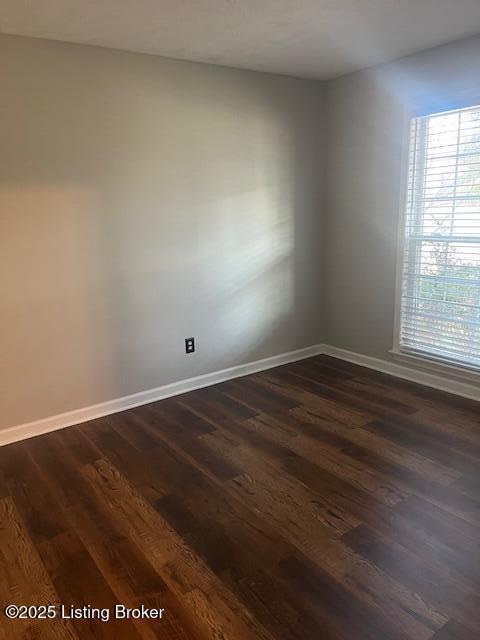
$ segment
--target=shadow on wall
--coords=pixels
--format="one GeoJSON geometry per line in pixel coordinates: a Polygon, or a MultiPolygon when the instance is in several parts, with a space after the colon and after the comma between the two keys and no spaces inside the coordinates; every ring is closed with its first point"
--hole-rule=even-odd
{"type": "Polygon", "coordinates": [[[398,61],[345,76],[328,84],[328,169],[326,174],[328,231],[326,280],[327,284],[326,306],[328,310],[327,342],[340,348],[382,359],[394,359],[389,353],[393,346],[399,213],[404,194],[402,180],[406,167],[406,135],[410,116],[480,103],[478,64],[480,57],[480,37],[476,36],[404,58],[398,61]]]}
{"type": "Polygon", "coordinates": [[[55,43],[11,39],[1,50],[9,63],[2,84],[8,97],[1,114],[5,133],[0,164],[0,253],[5,277],[1,298],[2,331],[0,336],[1,428],[104,401],[196,375],[312,344],[318,340],[319,318],[317,292],[319,213],[320,151],[307,119],[317,113],[318,97],[312,104],[313,86],[303,93],[302,82],[55,43]],[[185,357],[182,340],[191,334],[197,338],[197,354],[185,357]],[[299,90],[292,96],[292,81],[299,90]]]}

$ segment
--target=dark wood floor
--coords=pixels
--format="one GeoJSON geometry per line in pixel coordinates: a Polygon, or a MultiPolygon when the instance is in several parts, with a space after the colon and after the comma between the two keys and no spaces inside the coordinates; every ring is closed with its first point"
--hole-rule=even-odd
{"type": "Polygon", "coordinates": [[[165,608],[163,620],[121,621],[38,620],[10,622],[0,612],[0,638],[65,638],[251,640],[479,640],[480,632],[480,405],[323,356],[318,357],[239,379],[0,449],[0,601],[2,610],[6,604],[58,604],[110,608],[117,604],[165,608]]]}

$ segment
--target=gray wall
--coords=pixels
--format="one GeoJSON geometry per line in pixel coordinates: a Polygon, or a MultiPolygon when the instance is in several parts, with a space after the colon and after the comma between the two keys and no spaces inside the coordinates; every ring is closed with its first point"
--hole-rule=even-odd
{"type": "Polygon", "coordinates": [[[325,179],[326,191],[327,226],[324,247],[326,287],[325,307],[327,324],[326,338],[329,344],[363,354],[387,360],[392,358],[387,352],[393,347],[398,216],[400,203],[405,123],[409,113],[422,113],[480,103],[480,36],[447,46],[439,47],[394,63],[349,75],[327,84],[327,119],[328,141],[325,179]]]}
{"type": "Polygon", "coordinates": [[[473,38],[336,80],[325,86],[321,83],[81,46],[0,35],[0,319],[0,429],[322,341],[360,353],[386,359],[393,342],[397,224],[399,209],[404,116],[410,109],[433,110],[480,102],[480,38],[473,38]],[[183,338],[195,335],[198,353],[187,357],[183,351],[183,338]]]}
{"type": "Polygon", "coordinates": [[[0,38],[0,320],[0,428],[79,408],[207,372],[317,343],[322,340],[321,263],[323,145],[323,88],[319,83],[169,60],[97,48],[4,36],[0,38]],[[196,336],[197,354],[184,355],[184,337],[196,336]]]}

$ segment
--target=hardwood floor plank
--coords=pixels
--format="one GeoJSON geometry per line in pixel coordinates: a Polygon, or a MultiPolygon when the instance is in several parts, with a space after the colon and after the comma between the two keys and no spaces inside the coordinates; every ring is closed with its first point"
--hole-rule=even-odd
{"type": "MultiPolygon", "coordinates": [[[[157,508],[166,508],[168,517],[169,510],[173,510],[173,518],[179,517],[182,528],[187,521],[190,534],[196,530],[195,517],[200,517],[205,531],[197,531],[195,539],[201,550],[211,531],[219,525],[215,542],[210,548],[216,564],[219,546],[225,550],[229,543],[223,539],[235,540],[236,552],[229,554],[228,561],[220,560],[230,567],[233,565],[235,575],[243,574],[236,560],[247,550],[255,549],[254,561],[257,573],[254,583],[268,583],[271,577],[279,582],[288,582],[277,567],[285,558],[300,551],[317,564],[326,565],[325,570],[332,579],[344,584],[351,594],[382,615],[386,613],[394,629],[409,629],[415,637],[429,638],[432,632],[447,620],[427,608],[419,597],[415,597],[400,585],[390,580],[371,565],[354,556],[337,540],[312,535],[312,531],[305,529],[300,539],[290,535],[290,530],[283,529],[279,532],[250,508],[250,502],[230,498],[223,490],[212,486],[208,478],[190,487],[181,487],[179,497],[169,496],[157,502],[157,508]],[[259,575],[259,566],[264,570],[263,579],[259,575]],[[385,585],[389,586],[390,594],[385,593],[385,585]]],[[[290,592],[287,600],[294,603],[296,595],[290,592]]],[[[297,609],[302,609],[302,602],[296,602],[297,609]]],[[[215,566],[216,573],[223,573],[219,567],[215,566]]],[[[245,580],[245,584],[252,584],[250,578],[245,580]]],[[[234,491],[233,498],[239,498],[234,491]]],[[[304,629],[301,637],[305,637],[304,629]]]]}
{"type": "Polygon", "coordinates": [[[322,544],[321,553],[317,552],[312,559],[340,583],[344,585],[361,600],[367,602],[371,607],[380,609],[388,618],[391,624],[397,628],[406,630],[411,638],[430,637],[433,631],[443,626],[448,620],[447,616],[434,608],[420,597],[418,593],[409,589],[362,556],[356,553],[341,540],[333,540],[328,544],[322,544]]]}
{"type": "Polygon", "coordinates": [[[392,505],[406,497],[407,494],[391,483],[386,475],[374,471],[361,461],[357,460],[344,449],[335,446],[318,438],[298,433],[292,436],[284,435],[277,425],[278,421],[272,419],[267,415],[261,414],[248,423],[258,432],[263,434],[273,441],[281,442],[297,455],[317,465],[336,476],[345,480],[353,486],[372,494],[388,505],[392,505]]]}
{"type": "Polygon", "coordinates": [[[5,640],[97,639],[230,640],[469,640],[480,637],[480,413],[478,404],[327,356],[317,356],[102,418],[44,436],[0,448],[0,604],[58,604],[112,608],[116,604],[165,608],[166,618],[159,620],[7,621],[0,610],[0,639],[5,640]]]}
{"type": "Polygon", "coordinates": [[[327,630],[346,640],[350,638],[362,638],[366,640],[377,640],[381,638],[388,640],[404,640],[408,637],[404,631],[389,624],[387,618],[366,606],[347,589],[329,576],[319,567],[293,556],[281,562],[281,567],[285,577],[298,593],[302,594],[309,605],[317,614],[321,621],[320,632],[327,630]]]}
{"type": "Polygon", "coordinates": [[[259,561],[256,548],[253,554],[248,545],[242,544],[237,521],[234,535],[209,514],[192,513],[185,505],[184,500],[173,495],[157,501],[156,508],[177,532],[195,551],[209,567],[249,610],[258,622],[271,632],[274,637],[283,638],[303,638],[311,636],[316,626],[315,620],[305,611],[295,610],[289,598],[264,568],[265,556],[259,561]],[[262,585],[262,591],[268,594],[268,599],[261,600],[255,585],[262,585]]]}
{"type": "MultiPolygon", "coordinates": [[[[93,607],[112,611],[117,602],[117,598],[105,581],[102,575],[78,537],[73,531],[67,531],[56,536],[50,540],[37,544],[37,548],[58,593],[67,610],[72,606],[78,608],[93,607]]],[[[107,626],[101,620],[75,619],[71,621],[81,639],[93,638],[108,638],[114,636],[120,639],[128,639],[135,640],[141,638],[132,621],[117,620],[112,615],[107,626]]]]}
{"type": "MultiPolygon", "coordinates": [[[[114,441],[102,436],[100,441],[97,433],[88,432],[88,437],[98,443],[106,457],[137,489],[149,502],[153,503],[157,499],[170,493],[170,486],[164,482],[164,474],[158,474],[160,460],[163,468],[173,468],[175,475],[175,481],[187,485],[198,477],[200,473],[196,467],[192,466],[191,462],[170,446],[162,439],[156,435],[154,439],[154,444],[148,451],[140,452],[123,437],[124,429],[119,429],[114,432],[114,441]]],[[[145,429],[144,419],[140,419],[136,424],[136,430],[141,431],[145,429]]]]}
{"type": "Polygon", "coordinates": [[[1,626],[8,640],[18,640],[24,638],[73,639],[84,636],[77,635],[71,623],[58,617],[54,619],[28,619],[8,620],[3,612],[6,605],[46,606],[53,605],[57,607],[62,603],[60,594],[56,592],[51,573],[45,567],[32,542],[11,498],[0,498],[0,592],[1,626]]]}
{"type": "Polygon", "coordinates": [[[100,461],[93,466],[87,465],[83,471],[84,475],[99,492],[107,496],[111,516],[130,539],[134,541],[181,602],[186,615],[190,616],[191,623],[197,625],[205,637],[232,638],[262,638],[266,640],[270,638],[269,634],[255,622],[248,610],[242,606],[186,543],[150,505],[134,489],[108,462],[100,461]]]}
{"type": "Polygon", "coordinates": [[[397,412],[401,414],[412,414],[416,412],[416,407],[410,405],[388,396],[388,394],[379,394],[368,385],[361,385],[357,383],[356,379],[342,380],[335,380],[329,379],[328,375],[316,375],[315,371],[307,370],[305,366],[297,365],[292,369],[292,374],[308,381],[312,391],[322,394],[327,392],[329,396],[336,398],[348,405],[372,412],[374,415],[378,413],[381,415],[393,412],[397,412]]]}
{"type": "Polygon", "coordinates": [[[477,455],[478,451],[472,445],[470,453],[464,453],[450,443],[442,443],[440,432],[435,439],[434,434],[426,436],[420,430],[418,423],[408,425],[402,424],[390,419],[379,421],[373,421],[364,426],[365,429],[381,436],[398,444],[405,448],[418,452],[426,457],[455,470],[460,474],[469,473],[476,474],[480,465],[480,459],[477,455]]]}
{"type": "Polygon", "coordinates": [[[175,420],[172,415],[167,418],[154,416],[147,409],[141,414],[144,418],[143,427],[151,434],[159,438],[177,450],[188,456],[192,463],[204,469],[211,475],[223,482],[241,474],[241,470],[232,462],[227,462],[205,446],[201,440],[188,432],[188,416],[192,415],[192,423],[203,422],[206,426],[206,430],[202,433],[207,433],[212,430],[209,424],[198,416],[182,406],[179,409],[183,416],[178,416],[175,420]]]}
{"type": "MultiPolygon", "coordinates": [[[[133,608],[143,605],[156,608],[166,608],[168,616],[161,620],[134,620],[133,624],[141,637],[147,640],[159,637],[178,640],[193,640],[198,637],[185,621],[178,601],[138,548],[113,522],[105,508],[103,496],[98,496],[80,473],[71,478],[77,499],[64,504],[62,517],[78,534],[79,538],[108,585],[117,598],[117,602],[133,608]]],[[[52,494],[52,505],[56,499],[61,504],[64,496],[57,482],[58,467],[74,467],[75,463],[82,464],[84,447],[70,448],[70,440],[65,432],[60,432],[56,444],[58,453],[56,469],[44,469],[45,476],[50,485],[52,494]]],[[[85,438],[86,448],[91,444],[85,438]]]]}
{"type": "Polygon", "coordinates": [[[406,549],[401,545],[375,532],[364,525],[360,525],[346,534],[343,539],[351,548],[361,555],[367,558],[385,572],[391,575],[398,581],[418,594],[434,608],[474,629],[480,632],[480,617],[478,613],[480,605],[480,595],[464,584],[460,584],[446,572],[434,566],[426,559],[422,553],[406,549]]]}
{"type": "Polygon", "coordinates": [[[298,535],[303,536],[308,532],[320,539],[332,535],[340,535],[358,524],[359,520],[323,495],[316,493],[298,482],[286,473],[281,474],[281,468],[270,460],[265,460],[263,465],[258,465],[258,455],[255,450],[247,445],[239,445],[233,452],[224,434],[211,434],[206,439],[211,447],[227,456],[232,456],[241,463],[246,473],[227,482],[227,486],[236,492],[258,512],[262,513],[281,528],[288,521],[289,531],[299,530],[298,535]]]}
{"type": "Polygon", "coordinates": [[[261,391],[247,378],[240,381],[237,380],[223,383],[218,387],[221,392],[230,397],[258,412],[267,412],[274,413],[292,408],[298,405],[296,402],[280,394],[266,393],[261,391]]]}
{"type": "Polygon", "coordinates": [[[10,462],[14,465],[15,473],[11,475],[8,481],[8,490],[23,521],[26,525],[30,536],[35,543],[50,539],[64,532],[68,526],[51,492],[45,482],[40,470],[31,455],[29,449],[29,442],[17,444],[9,450],[10,462]]]}
{"type": "Polygon", "coordinates": [[[421,477],[425,476],[426,489],[430,483],[442,485],[449,485],[461,477],[461,473],[443,464],[418,453],[384,437],[380,430],[368,430],[368,423],[356,428],[347,428],[340,422],[329,420],[313,412],[309,409],[293,409],[292,414],[300,420],[322,429],[331,435],[343,437],[357,447],[355,456],[370,457],[374,454],[377,461],[383,459],[405,469],[405,473],[410,470],[416,477],[417,481],[421,484],[421,477]]]}
{"type": "Polygon", "coordinates": [[[434,635],[432,640],[478,640],[478,632],[469,629],[454,620],[450,620],[447,624],[434,635]]]}

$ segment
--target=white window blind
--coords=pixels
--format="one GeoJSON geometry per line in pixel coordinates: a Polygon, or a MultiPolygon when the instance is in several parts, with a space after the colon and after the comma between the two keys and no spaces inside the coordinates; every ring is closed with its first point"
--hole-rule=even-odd
{"type": "Polygon", "coordinates": [[[480,107],[462,109],[416,118],[412,121],[407,200],[406,207],[400,314],[399,351],[425,356],[480,370],[480,107]]]}

